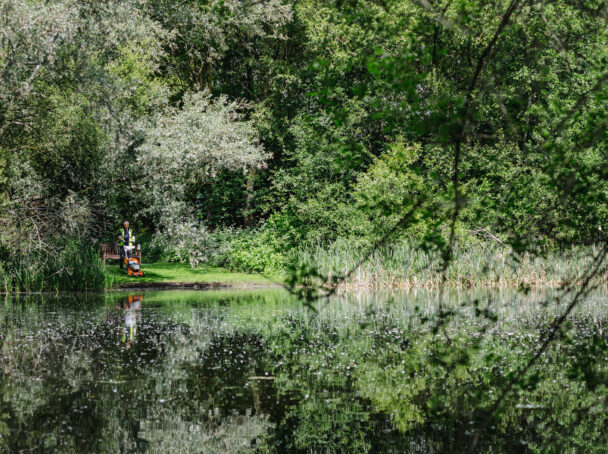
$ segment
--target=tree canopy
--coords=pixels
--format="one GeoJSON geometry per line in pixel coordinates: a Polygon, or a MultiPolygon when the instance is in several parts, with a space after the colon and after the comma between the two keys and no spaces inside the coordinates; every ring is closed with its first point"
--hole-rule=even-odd
{"type": "Polygon", "coordinates": [[[594,243],[607,214],[606,157],[606,5],[602,2],[483,2],[467,0],[405,1],[232,0],[228,1],[117,0],[109,2],[1,0],[0,39],[0,242],[6,262],[15,250],[49,254],[68,238],[97,242],[111,237],[122,218],[133,219],[149,242],[174,251],[188,249],[193,264],[212,256],[218,242],[208,236],[252,228],[250,247],[269,247],[264,235],[272,236],[277,254],[301,244],[331,244],[341,239],[360,244],[373,242],[388,232],[439,250],[446,256],[461,233],[486,231],[517,250],[594,243]],[[404,223],[403,218],[412,206],[417,212],[404,223]]]}

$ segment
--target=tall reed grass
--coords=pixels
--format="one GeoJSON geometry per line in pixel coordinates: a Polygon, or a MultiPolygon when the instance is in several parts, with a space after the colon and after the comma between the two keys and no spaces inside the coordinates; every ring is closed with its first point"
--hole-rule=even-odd
{"type": "Polygon", "coordinates": [[[0,264],[0,281],[1,291],[8,292],[70,291],[86,291],[103,290],[106,284],[105,267],[97,250],[93,247],[69,243],[57,253],[50,256],[43,257],[38,255],[21,256],[17,255],[8,263],[0,264]]]}
{"type": "MultiPolygon", "coordinates": [[[[357,266],[364,250],[345,241],[338,241],[328,247],[313,245],[299,248],[292,252],[292,259],[299,263],[315,267],[322,276],[341,276],[355,269],[343,285],[358,287],[397,287],[408,288],[421,287],[432,288],[442,283],[452,286],[464,287],[483,286],[504,287],[516,285],[542,286],[559,286],[568,281],[578,279],[590,265],[593,257],[598,251],[599,246],[573,247],[566,250],[550,252],[543,256],[528,254],[516,256],[503,246],[492,243],[480,243],[457,247],[453,259],[445,273],[439,272],[442,261],[439,252],[427,252],[406,243],[387,246],[377,251],[365,262],[357,266]]],[[[606,275],[600,278],[606,280],[606,275]]]]}

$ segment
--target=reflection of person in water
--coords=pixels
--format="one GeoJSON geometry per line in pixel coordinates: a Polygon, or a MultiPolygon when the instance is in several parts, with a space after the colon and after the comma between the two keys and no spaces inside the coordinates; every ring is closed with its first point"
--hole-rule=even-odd
{"type": "Polygon", "coordinates": [[[125,310],[124,319],[123,341],[126,349],[130,349],[132,340],[134,342],[137,331],[137,322],[141,320],[141,316],[143,295],[130,295],[125,303],[123,303],[123,309],[125,310]]]}

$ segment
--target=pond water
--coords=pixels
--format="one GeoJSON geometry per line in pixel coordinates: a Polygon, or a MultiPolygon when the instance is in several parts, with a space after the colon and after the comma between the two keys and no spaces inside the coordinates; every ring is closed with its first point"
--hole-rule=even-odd
{"type": "Polygon", "coordinates": [[[1,316],[0,445],[4,451],[111,452],[458,452],[463,448],[492,452],[575,449],[601,446],[606,440],[606,418],[586,405],[605,397],[607,378],[603,347],[606,300],[602,291],[593,293],[569,320],[563,338],[543,357],[541,370],[515,389],[512,397],[493,419],[483,415],[514,371],[528,360],[545,328],[565,303],[553,300],[556,292],[521,294],[514,291],[449,293],[441,297],[446,317],[437,318],[439,294],[432,292],[346,294],[318,304],[315,312],[280,289],[242,291],[169,291],[49,296],[2,296],[1,316]],[[579,359],[591,354],[589,362],[579,359]]]}

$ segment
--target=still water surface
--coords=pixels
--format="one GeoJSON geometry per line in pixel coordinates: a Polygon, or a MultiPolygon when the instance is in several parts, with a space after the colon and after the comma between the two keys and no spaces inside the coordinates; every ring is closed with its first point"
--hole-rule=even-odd
{"type": "MultiPolygon", "coordinates": [[[[424,423],[415,407],[403,407],[406,390],[394,398],[386,370],[412,383],[419,378],[415,372],[397,369],[406,362],[400,354],[416,344],[416,332],[436,310],[438,295],[431,292],[346,295],[318,305],[318,312],[311,311],[279,289],[246,291],[175,291],[57,296],[4,296],[1,307],[0,445],[4,451],[73,452],[422,452],[446,450],[445,440],[433,441],[424,428],[439,429],[424,423]]],[[[454,324],[467,330],[483,332],[489,339],[513,334],[512,326],[538,326],[550,319],[556,308],[539,304],[549,296],[545,293],[522,296],[514,292],[446,294],[443,303],[459,312],[454,324]],[[498,320],[492,323],[474,315],[474,309],[490,305],[498,320]]],[[[581,310],[588,321],[601,328],[605,298],[597,294],[581,310]]]]}

